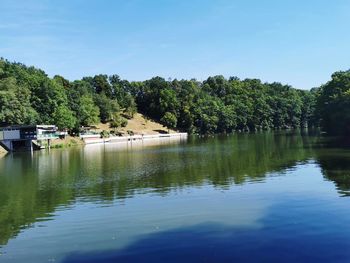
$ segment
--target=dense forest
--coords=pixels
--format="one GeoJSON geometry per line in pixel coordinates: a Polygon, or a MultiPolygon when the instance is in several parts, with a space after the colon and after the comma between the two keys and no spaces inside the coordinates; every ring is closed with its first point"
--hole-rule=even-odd
{"type": "Polygon", "coordinates": [[[221,76],[210,77],[204,81],[190,80],[166,80],[160,77],[155,77],[149,80],[130,82],[122,79],[117,75],[108,76],[103,74],[90,77],[85,77],[80,80],[70,81],[57,75],[50,79],[43,70],[0,59],[0,125],[25,124],[39,123],[44,124],[55,124],[61,129],[66,129],[73,132],[78,132],[81,126],[89,126],[101,123],[110,123],[111,128],[117,128],[126,125],[127,119],[132,118],[137,111],[169,127],[192,133],[216,133],[238,131],[249,131],[317,126],[321,123],[325,130],[339,133],[349,130],[350,112],[350,72],[338,72],[332,75],[332,80],[322,87],[313,89],[309,91],[295,89],[288,85],[283,85],[279,83],[263,83],[257,79],[247,79],[241,80],[236,77],[225,78],[221,76]]]}

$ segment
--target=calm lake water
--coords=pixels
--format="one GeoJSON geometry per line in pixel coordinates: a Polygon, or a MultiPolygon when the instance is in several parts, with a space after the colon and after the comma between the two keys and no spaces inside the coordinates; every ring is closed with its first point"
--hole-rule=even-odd
{"type": "Polygon", "coordinates": [[[321,262],[350,262],[350,150],[333,140],[300,132],[272,133],[240,134],[207,138],[190,137],[187,141],[173,141],[156,145],[143,146],[139,143],[128,147],[120,144],[99,145],[38,152],[9,154],[0,160],[0,262],[207,262],[321,262]]]}

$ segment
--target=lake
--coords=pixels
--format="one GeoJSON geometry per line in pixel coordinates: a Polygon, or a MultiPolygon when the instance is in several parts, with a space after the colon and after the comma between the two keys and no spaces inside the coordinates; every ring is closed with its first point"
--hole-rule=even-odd
{"type": "Polygon", "coordinates": [[[190,136],[187,141],[164,141],[160,144],[144,145],[137,143],[130,145],[112,144],[98,145],[29,153],[13,153],[0,159],[0,262],[229,262],[350,262],[350,148],[345,147],[339,140],[305,132],[271,132],[251,134],[237,134],[202,138],[190,136]]]}

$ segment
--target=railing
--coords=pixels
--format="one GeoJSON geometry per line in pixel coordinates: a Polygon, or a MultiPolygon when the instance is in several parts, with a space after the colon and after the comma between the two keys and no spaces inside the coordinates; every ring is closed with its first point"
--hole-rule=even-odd
{"type": "Polygon", "coordinates": [[[44,139],[59,138],[59,135],[61,134],[57,133],[52,133],[48,134],[42,134],[34,136],[39,140],[42,139],[44,139]]]}

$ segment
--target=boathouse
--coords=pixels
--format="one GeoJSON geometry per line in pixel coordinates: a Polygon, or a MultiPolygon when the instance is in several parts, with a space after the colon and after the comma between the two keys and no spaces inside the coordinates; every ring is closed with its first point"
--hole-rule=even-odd
{"type": "Polygon", "coordinates": [[[57,127],[53,125],[18,125],[5,127],[0,128],[0,143],[5,149],[9,151],[24,150],[33,150],[34,146],[39,146],[43,140],[47,141],[48,147],[50,144],[50,140],[55,139],[59,137],[59,133],[57,131],[57,127]],[[35,143],[35,145],[32,144],[35,143]]]}

